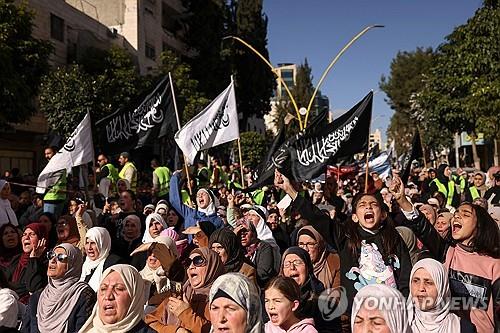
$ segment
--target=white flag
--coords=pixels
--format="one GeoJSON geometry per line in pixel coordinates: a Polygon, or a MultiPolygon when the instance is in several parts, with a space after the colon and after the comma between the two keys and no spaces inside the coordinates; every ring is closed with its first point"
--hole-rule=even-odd
{"type": "Polygon", "coordinates": [[[88,112],[86,115],[70,136],[63,147],[52,157],[47,165],[39,175],[37,183],[37,193],[43,193],[49,187],[59,180],[55,177],[61,173],[57,171],[65,170],[69,172],[72,167],[82,165],[94,161],[94,150],[92,136],[90,116],[88,112]]]}
{"type": "Polygon", "coordinates": [[[201,112],[182,127],[174,136],[176,142],[190,163],[192,164],[198,152],[239,138],[239,130],[234,87],[233,80],[230,85],[201,112]]]}

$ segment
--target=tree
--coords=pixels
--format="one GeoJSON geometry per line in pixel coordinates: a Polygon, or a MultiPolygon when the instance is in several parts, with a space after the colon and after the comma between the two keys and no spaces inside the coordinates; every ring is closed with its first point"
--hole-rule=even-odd
{"type": "Polygon", "coordinates": [[[50,128],[57,133],[65,137],[69,136],[78,124],[83,118],[86,112],[90,111],[95,120],[95,113],[99,106],[99,95],[96,83],[91,76],[84,72],[79,65],[74,65],[67,68],[61,68],[52,72],[43,78],[40,91],[40,109],[45,115],[50,128]]]}
{"type": "MultiPolygon", "coordinates": [[[[435,56],[431,48],[418,48],[414,51],[408,52],[406,51],[398,53],[391,63],[391,69],[389,77],[382,76],[379,85],[381,90],[385,92],[387,96],[386,101],[395,112],[391,119],[391,122],[387,132],[389,138],[395,141],[396,145],[396,150],[399,154],[406,150],[411,144],[415,127],[420,123],[422,127],[426,127],[427,121],[426,117],[421,117],[422,110],[416,110],[412,105],[412,99],[416,94],[420,92],[424,85],[424,77],[431,67],[435,56]]],[[[443,142],[434,142],[427,139],[429,135],[424,136],[424,145],[428,145],[432,143],[439,144],[443,142]]]]}
{"type": "Polygon", "coordinates": [[[86,112],[90,111],[94,122],[98,120],[129,103],[131,99],[150,86],[150,81],[140,77],[131,57],[125,50],[116,47],[112,47],[108,50],[87,49],[81,65],[75,64],[66,68],[60,68],[50,73],[43,78],[40,91],[40,109],[45,115],[51,129],[61,135],[66,136],[70,134],[78,123],[84,116],[86,112]]]}
{"type": "Polygon", "coordinates": [[[198,90],[198,81],[192,78],[190,66],[184,62],[171,51],[167,50],[161,53],[161,64],[159,68],[160,75],[167,75],[170,71],[175,86],[176,100],[179,111],[182,115],[181,126],[191,119],[209,104],[210,100],[204,97],[204,94],[198,90]]]}
{"type": "Polygon", "coordinates": [[[196,55],[191,58],[186,60],[192,69],[192,77],[199,81],[199,88],[203,93],[210,98],[216,97],[221,91],[225,89],[229,80],[231,68],[225,61],[223,53],[223,39],[226,35],[226,23],[228,19],[228,10],[225,0],[219,0],[201,1],[197,0],[184,0],[183,3],[187,13],[190,13],[184,19],[187,29],[184,39],[186,43],[196,55]]]}
{"type": "Polygon", "coordinates": [[[33,13],[27,9],[26,4],[16,5],[13,0],[0,0],[0,111],[0,127],[9,127],[8,123],[22,123],[28,120],[36,112],[35,103],[41,78],[49,69],[48,60],[49,56],[52,51],[52,45],[48,42],[39,40],[32,37],[33,13]]]}
{"type": "MultiPolygon", "coordinates": [[[[258,165],[264,156],[268,147],[265,138],[261,135],[255,132],[244,132],[240,134],[240,140],[242,152],[243,165],[250,166],[254,168],[258,165]]],[[[238,151],[237,142],[234,142],[233,147],[234,151],[238,151]]]]}
{"type": "MultiPolygon", "coordinates": [[[[419,103],[436,119],[454,132],[468,131],[471,135],[473,154],[476,169],[480,167],[475,142],[476,133],[483,132],[487,138],[494,139],[497,143],[500,138],[499,112],[500,108],[500,46],[498,42],[500,38],[500,5],[498,0],[485,1],[483,5],[467,23],[456,28],[451,34],[446,37],[446,41],[437,49],[438,57],[436,63],[430,72],[423,90],[419,96],[419,103]]],[[[498,148],[495,153],[496,158],[498,164],[498,148]]]]}
{"type": "MultiPolygon", "coordinates": [[[[313,78],[312,74],[312,70],[308,63],[307,58],[306,58],[303,63],[297,66],[295,81],[295,85],[289,88],[297,104],[298,109],[302,107],[307,108],[312,95],[314,91],[314,87],[312,83],[313,78]]],[[[297,113],[287,93],[280,98],[282,99],[277,104],[277,113],[278,117],[274,121],[277,127],[283,121],[287,114],[294,117],[294,121],[291,121],[287,127],[287,135],[290,136],[299,132],[299,123],[297,117],[297,113]]]]}
{"type": "MultiPolygon", "coordinates": [[[[275,84],[274,74],[270,70],[259,58],[245,47],[238,43],[234,43],[234,51],[232,59],[233,71],[235,77],[238,112],[243,115],[242,122],[245,124],[247,119],[253,115],[262,116],[270,110],[270,99],[272,95],[275,84]]],[[[260,53],[266,58],[269,59],[267,47],[267,18],[262,11],[262,0],[233,0],[231,7],[234,24],[227,24],[234,29],[234,31],[228,30],[230,34],[237,36],[249,43],[260,53]]]]}

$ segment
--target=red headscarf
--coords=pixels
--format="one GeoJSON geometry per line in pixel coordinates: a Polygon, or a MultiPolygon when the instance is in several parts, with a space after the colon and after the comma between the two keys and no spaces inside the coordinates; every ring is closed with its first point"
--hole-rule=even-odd
{"type": "MultiPolygon", "coordinates": [[[[17,267],[13,274],[12,278],[12,282],[18,282],[22,274],[28,263],[29,259],[30,253],[23,252],[19,260],[17,267]]],[[[48,241],[48,232],[44,224],[40,223],[32,223],[26,226],[25,231],[29,229],[33,230],[40,240],[44,238],[48,241]]]]}

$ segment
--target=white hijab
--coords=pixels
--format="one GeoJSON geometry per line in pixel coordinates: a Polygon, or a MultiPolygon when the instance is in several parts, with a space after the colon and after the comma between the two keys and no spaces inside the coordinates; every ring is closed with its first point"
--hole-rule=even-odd
{"type": "MultiPolygon", "coordinates": [[[[441,263],[433,259],[428,258],[418,261],[413,268],[410,277],[410,283],[416,271],[421,268],[425,269],[431,276],[437,289],[438,293],[434,309],[424,311],[420,310],[414,303],[413,312],[413,316],[411,326],[414,333],[439,333],[460,332],[460,320],[457,315],[450,313],[450,306],[451,292],[450,292],[448,276],[444,267],[441,263]]],[[[411,292],[410,287],[410,297],[412,297],[411,292]]]]}
{"type": "Polygon", "coordinates": [[[216,213],[216,208],[219,204],[218,200],[210,190],[204,188],[200,188],[197,193],[201,191],[207,193],[210,199],[210,203],[209,204],[206,208],[202,208],[198,207],[197,211],[202,212],[208,216],[216,213]]]}
{"type": "Polygon", "coordinates": [[[109,255],[111,247],[111,238],[107,229],[100,227],[93,227],[87,231],[86,235],[86,239],[91,240],[96,243],[99,252],[99,256],[96,260],[92,260],[87,256],[82,268],[82,273],[79,281],[84,281],[87,276],[92,273],[92,270],[96,269],[88,283],[93,290],[97,292],[99,287],[99,283],[103,272],[103,267],[106,260],[109,255]]]}
{"type": "MultiPolygon", "coordinates": [[[[16,215],[11,206],[11,202],[7,199],[1,199],[0,197],[0,226],[4,224],[10,223],[14,225],[14,226],[18,226],[18,221],[16,215]]],[[[0,180],[0,192],[8,182],[4,180],[0,180]]]]}
{"type": "Polygon", "coordinates": [[[367,301],[370,308],[377,306],[387,325],[390,329],[391,333],[411,333],[407,311],[405,298],[398,290],[384,284],[370,284],[360,289],[354,299],[351,315],[351,329],[353,329],[356,316],[363,304],[367,301]]]}
{"type": "Polygon", "coordinates": [[[150,224],[154,221],[160,222],[161,225],[167,230],[168,226],[161,215],[157,213],[150,213],[146,218],[146,228],[142,241],[144,243],[149,243],[154,242],[155,237],[154,239],[151,235],[149,231],[150,224]]]}
{"type": "MultiPolygon", "coordinates": [[[[247,316],[245,333],[259,333],[264,332],[264,327],[262,317],[262,307],[258,290],[254,283],[252,282],[245,276],[240,273],[226,273],[216,279],[211,288],[209,294],[209,306],[218,297],[225,297],[229,296],[232,300],[245,310],[247,316]]],[[[212,327],[210,332],[214,332],[212,327]]]]}
{"type": "Polygon", "coordinates": [[[94,307],[92,313],[78,333],[106,333],[110,332],[117,333],[123,333],[128,332],[138,324],[144,318],[144,304],[146,303],[145,294],[148,284],[144,281],[137,270],[133,267],[129,265],[118,264],[110,267],[103,272],[101,282],[109,274],[114,271],[118,272],[123,281],[131,299],[131,303],[124,318],[115,324],[104,324],[99,317],[99,300],[94,307]]]}

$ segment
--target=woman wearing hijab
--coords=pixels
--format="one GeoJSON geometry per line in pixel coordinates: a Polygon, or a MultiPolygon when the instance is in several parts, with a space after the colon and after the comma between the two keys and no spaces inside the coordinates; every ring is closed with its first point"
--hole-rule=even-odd
{"type": "Polygon", "coordinates": [[[91,315],[80,330],[79,333],[151,333],[155,332],[145,325],[143,319],[144,315],[145,293],[147,285],[135,268],[129,265],[118,264],[110,267],[103,272],[99,290],[97,297],[97,303],[94,307],[91,315]],[[106,312],[110,309],[113,311],[111,315],[106,312]]]}
{"type": "Polygon", "coordinates": [[[48,284],[43,290],[35,292],[30,299],[29,307],[23,319],[22,332],[41,333],[77,332],[83,325],[90,315],[93,304],[96,302],[96,295],[86,282],[79,281],[81,274],[81,269],[83,262],[82,251],[71,244],[63,243],[47,253],[49,264],[47,272],[48,280],[48,284]]]}
{"type": "Polygon", "coordinates": [[[11,203],[8,199],[11,192],[10,185],[6,180],[0,180],[0,226],[4,224],[8,224],[9,223],[15,226],[18,226],[18,221],[15,213],[11,206],[11,203]]]}
{"type": "MultiPolygon", "coordinates": [[[[314,276],[314,268],[308,252],[300,247],[294,246],[286,250],[282,257],[280,273],[281,276],[290,277],[296,281],[300,288],[301,293],[300,306],[297,311],[298,315],[305,318],[313,316],[318,332],[341,332],[340,318],[335,318],[329,322],[324,319],[318,306],[321,301],[320,296],[325,290],[323,283],[314,276]]],[[[332,302],[325,300],[329,304],[332,302]]]]}
{"type": "Polygon", "coordinates": [[[48,235],[44,225],[40,223],[33,223],[26,226],[21,239],[22,253],[13,259],[10,266],[5,269],[6,276],[13,289],[19,296],[21,302],[25,304],[29,301],[30,294],[44,287],[47,283],[46,273],[47,271],[47,265],[46,260],[43,255],[45,252],[45,246],[48,235]]]}
{"type": "Polygon", "coordinates": [[[371,284],[361,288],[355,297],[352,308],[351,321],[352,333],[361,333],[375,331],[383,333],[411,333],[406,306],[406,301],[403,295],[396,289],[383,284],[371,284]]]}
{"type": "Polygon", "coordinates": [[[188,279],[184,285],[182,291],[182,299],[171,297],[166,298],[154,312],[147,315],[145,320],[148,325],[159,333],[165,332],[174,333],[179,327],[192,332],[208,332],[211,325],[210,321],[209,304],[208,298],[210,289],[213,283],[218,277],[224,273],[224,266],[217,253],[207,248],[199,248],[193,250],[185,263],[188,279]]]}
{"type": "Polygon", "coordinates": [[[256,284],[256,271],[251,260],[245,256],[245,252],[237,235],[232,231],[226,228],[216,230],[210,237],[209,246],[213,251],[218,253],[223,263],[226,272],[239,272],[247,277],[256,284]]]}
{"type": "Polygon", "coordinates": [[[118,256],[110,253],[111,245],[111,238],[107,229],[100,227],[93,227],[87,231],[86,237],[85,250],[86,257],[82,269],[82,274],[79,280],[87,282],[92,289],[97,292],[100,284],[102,273],[109,267],[116,264],[121,263],[122,259],[118,256]]]}
{"type": "Polygon", "coordinates": [[[261,240],[257,237],[257,231],[255,226],[252,222],[241,219],[234,231],[240,239],[241,244],[245,250],[245,255],[253,264],[256,269],[256,275],[257,283],[260,288],[264,288],[267,283],[278,274],[275,268],[275,252],[272,246],[267,241],[261,240]]]}
{"type": "Polygon", "coordinates": [[[85,247],[85,236],[88,230],[85,224],[82,219],[78,216],[74,217],[70,215],[62,215],[58,220],[56,224],[56,228],[58,240],[57,244],[68,243],[73,245],[78,248],[84,253],[85,247]]]}
{"type": "Polygon", "coordinates": [[[451,294],[449,284],[448,276],[444,268],[443,264],[433,259],[423,259],[416,263],[411,272],[410,283],[410,295],[414,304],[413,318],[410,318],[413,333],[453,333],[451,332],[463,333],[476,332],[475,326],[469,321],[454,314],[450,313],[451,303],[451,294]]]}
{"type": "MultiPolygon", "coordinates": [[[[169,285],[170,279],[170,272],[174,263],[178,258],[177,249],[175,243],[170,237],[160,236],[155,238],[153,243],[144,244],[138,249],[134,251],[145,251],[147,255],[146,263],[144,267],[140,272],[143,279],[151,283],[152,290],[149,295],[159,294],[162,293],[165,286],[169,285]],[[159,244],[165,245],[165,247],[156,246],[159,244]]],[[[177,281],[183,280],[183,276],[179,279],[173,279],[177,281]]],[[[175,271],[171,273],[176,273],[175,271]]]]}
{"type": "Polygon", "coordinates": [[[259,292],[256,287],[247,277],[239,273],[226,273],[217,279],[213,284],[209,294],[210,316],[212,324],[212,329],[214,332],[227,331],[234,333],[260,333],[264,332],[264,328],[262,316],[262,307],[259,292]],[[231,315],[227,315],[226,308],[232,308],[231,315]]]}
{"type": "Polygon", "coordinates": [[[45,225],[47,232],[48,230],[48,235],[47,248],[51,249],[54,248],[57,243],[58,238],[57,233],[56,227],[57,221],[55,215],[49,212],[45,212],[40,215],[38,222],[45,225]]]}
{"type": "Polygon", "coordinates": [[[0,270],[4,270],[8,268],[13,260],[16,256],[22,253],[21,237],[18,231],[17,227],[11,224],[5,224],[0,227],[0,270]]]}
{"type": "Polygon", "coordinates": [[[181,197],[181,188],[180,184],[181,182],[180,171],[175,171],[170,180],[170,187],[169,198],[171,206],[175,209],[184,220],[184,226],[187,230],[188,227],[195,226],[197,222],[202,220],[211,222],[217,228],[223,227],[223,222],[216,212],[216,207],[219,205],[215,196],[210,190],[202,188],[198,190],[196,197],[197,209],[194,209],[184,204],[181,197]]]}
{"type": "Polygon", "coordinates": [[[144,243],[149,243],[153,242],[155,238],[159,236],[162,231],[168,227],[166,223],[161,215],[157,213],[152,213],[147,216],[146,221],[146,229],[142,241],[144,243]]]}
{"type": "Polygon", "coordinates": [[[322,283],[326,289],[336,288],[340,287],[340,259],[337,253],[334,253],[327,250],[325,241],[321,235],[316,230],[313,226],[304,226],[299,231],[297,235],[297,245],[308,252],[314,267],[314,274],[317,279],[322,282],[322,283]]]}

